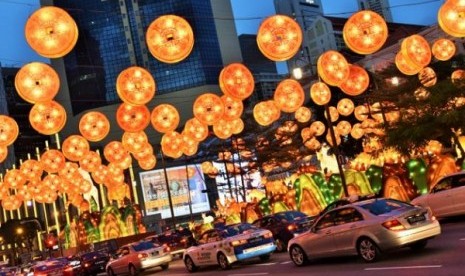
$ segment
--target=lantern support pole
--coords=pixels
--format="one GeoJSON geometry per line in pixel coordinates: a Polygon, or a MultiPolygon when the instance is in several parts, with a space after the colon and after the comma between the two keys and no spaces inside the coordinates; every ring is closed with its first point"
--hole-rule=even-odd
{"type": "Polygon", "coordinates": [[[55,200],[53,203],[53,210],[54,214],[55,224],[57,231],[57,237],[60,233],[60,226],[58,212],[56,202],[55,200]]]}
{"type": "Polygon", "coordinates": [[[166,166],[163,152],[161,149],[160,151],[162,162],[163,169],[164,173],[165,181],[167,192],[169,203],[170,211],[172,220],[173,230],[176,229],[176,225],[174,212],[172,199],[171,197],[171,193],[169,185],[169,180],[167,174],[166,166]]]}
{"type": "Polygon", "coordinates": [[[186,177],[186,181],[188,193],[188,201],[190,217],[191,221],[193,220],[192,203],[191,198],[191,194],[189,178],[188,169],[188,164],[186,158],[185,160],[185,165],[186,177]]]}
{"type": "Polygon", "coordinates": [[[66,193],[63,193],[62,196],[63,204],[65,211],[66,222],[68,226],[72,225],[70,224],[69,207],[66,207],[67,202],[67,198],[66,193]]]}
{"type": "Polygon", "coordinates": [[[131,184],[133,194],[134,202],[135,204],[139,204],[138,195],[136,187],[136,185],[132,163],[129,167],[129,171],[131,184]]]}
{"type": "MultiPolygon", "coordinates": [[[[107,204],[107,201],[105,193],[104,186],[102,183],[99,183],[101,202],[102,204],[101,203],[101,208],[99,209],[103,209],[107,204]]],[[[97,148],[96,153],[100,156],[101,156],[100,152],[97,148]]]]}

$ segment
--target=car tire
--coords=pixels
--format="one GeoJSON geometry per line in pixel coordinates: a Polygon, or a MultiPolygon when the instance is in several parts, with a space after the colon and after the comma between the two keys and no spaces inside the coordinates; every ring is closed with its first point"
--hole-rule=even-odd
{"type": "Polygon", "coordinates": [[[422,250],[423,249],[427,246],[428,240],[424,239],[426,240],[421,240],[414,243],[409,246],[411,250],[416,251],[422,250]]]}
{"type": "Polygon", "coordinates": [[[228,260],[225,254],[220,252],[217,257],[217,260],[219,265],[222,270],[227,270],[231,268],[231,265],[228,260]]]}
{"type": "Polygon", "coordinates": [[[169,263],[165,263],[167,264],[164,264],[160,266],[162,269],[163,270],[167,270],[169,267],[169,263]]]}
{"type": "Polygon", "coordinates": [[[261,261],[268,261],[270,259],[271,255],[269,254],[263,254],[265,255],[260,255],[259,257],[261,261]]]}
{"type": "Polygon", "coordinates": [[[286,251],[286,247],[284,242],[280,239],[278,237],[275,241],[276,248],[276,252],[282,252],[286,251]]]}
{"type": "Polygon", "coordinates": [[[137,270],[133,264],[129,264],[128,268],[128,272],[130,276],[134,276],[139,274],[138,273],[137,270]]]}
{"type": "Polygon", "coordinates": [[[190,256],[186,256],[184,260],[184,263],[187,271],[191,273],[197,271],[198,269],[198,268],[194,263],[190,256]]]}
{"type": "Polygon", "coordinates": [[[110,276],[115,276],[116,275],[111,267],[107,269],[107,275],[110,276]]]}
{"type": "Polygon", "coordinates": [[[296,245],[292,245],[289,251],[289,254],[291,259],[297,267],[298,266],[303,266],[308,263],[308,258],[305,252],[300,246],[296,245]]]}
{"type": "Polygon", "coordinates": [[[377,246],[375,242],[368,238],[361,238],[357,244],[357,251],[359,255],[364,261],[369,263],[374,262],[380,258],[381,254],[381,253],[378,246],[377,246]]]}

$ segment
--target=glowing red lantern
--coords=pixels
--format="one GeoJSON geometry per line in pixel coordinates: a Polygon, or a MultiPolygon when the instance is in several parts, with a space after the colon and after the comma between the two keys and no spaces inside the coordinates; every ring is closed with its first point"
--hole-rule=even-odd
{"type": "Polygon", "coordinates": [[[116,115],[116,119],[118,124],[124,131],[133,132],[138,132],[143,130],[147,127],[150,122],[150,112],[148,108],[144,105],[131,105],[126,103],[122,103],[117,110],[116,115]]]}

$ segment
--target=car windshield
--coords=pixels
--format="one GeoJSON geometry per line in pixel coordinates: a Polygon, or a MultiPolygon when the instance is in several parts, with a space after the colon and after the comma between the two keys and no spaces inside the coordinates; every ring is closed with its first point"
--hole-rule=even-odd
{"type": "Polygon", "coordinates": [[[375,215],[380,215],[388,213],[401,208],[409,207],[412,206],[407,203],[395,200],[389,199],[377,199],[361,205],[361,207],[367,210],[371,213],[375,215]]]}
{"type": "Polygon", "coordinates": [[[145,242],[145,241],[133,245],[134,250],[138,252],[141,251],[147,250],[155,248],[155,245],[151,242],[145,242]]]}
{"type": "Polygon", "coordinates": [[[106,255],[106,254],[96,251],[98,252],[93,252],[87,253],[82,255],[81,257],[83,261],[88,261],[95,258],[96,260],[96,258],[105,257],[106,255]]]}
{"type": "Polygon", "coordinates": [[[227,226],[224,230],[225,235],[228,237],[230,237],[236,235],[241,234],[247,231],[257,229],[256,227],[248,223],[242,223],[240,224],[236,224],[227,226]]]}
{"type": "Polygon", "coordinates": [[[279,220],[283,221],[292,222],[290,221],[300,220],[306,218],[306,215],[303,213],[295,211],[291,211],[287,212],[277,213],[276,216],[279,220]]]}

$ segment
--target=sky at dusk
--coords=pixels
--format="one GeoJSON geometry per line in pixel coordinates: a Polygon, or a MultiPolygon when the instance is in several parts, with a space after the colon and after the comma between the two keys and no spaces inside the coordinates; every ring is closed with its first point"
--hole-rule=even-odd
{"type": "MultiPolygon", "coordinates": [[[[3,40],[0,44],[0,61],[3,66],[10,66],[21,67],[23,64],[34,61],[40,61],[47,62],[47,59],[38,56],[27,44],[24,37],[24,26],[29,15],[39,8],[39,0],[0,0],[0,36],[3,40]]],[[[429,25],[434,24],[437,20],[437,11],[444,0],[389,0],[395,22],[402,23],[429,25]]],[[[273,0],[231,0],[238,34],[247,33],[256,33],[260,22],[265,18],[275,13],[273,4],[273,0]]],[[[340,17],[349,17],[357,8],[356,0],[322,0],[323,8],[325,15],[340,17]]],[[[228,0],[213,0],[216,1],[230,1],[228,0]]]]}

